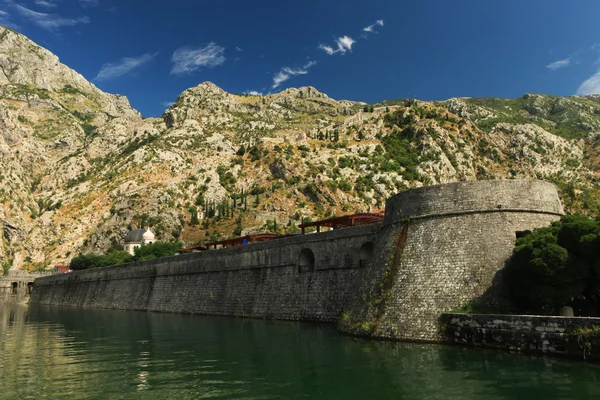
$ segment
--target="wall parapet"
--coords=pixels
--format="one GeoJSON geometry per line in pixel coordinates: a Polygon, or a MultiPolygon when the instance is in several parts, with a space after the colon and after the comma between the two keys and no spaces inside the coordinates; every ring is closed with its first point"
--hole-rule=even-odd
{"type": "MultiPolygon", "coordinates": [[[[256,243],[250,243],[246,245],[224,248],[136,262],[108,267],[71,272],[67,274],[57,274],[42,278],[36,280],[36,286],[42,286],[58,284],[75,281],[102,281],[118,279],[139,279],[153,277],[216,273],[221,272],[232,272],[244,270],[283,268],[296,266],[297,251],[286,257],[281,257],[266,262],[265,257],[259,256],[265,252],[277,252],[282,255],[281,249],[321,246],[327,243],[343,239],[350,240],[374,234],[380,229],[379,223],[340,230],[323,232],[318,234],[309,234],[256,243]]],[[[334,264],[322,262],[318,259],[316,270],[341,269],[351,269],[357,266],[350,266],[339,263],[334,264]]]]}
{"type": "Polygon", "coordinates": [[[484,314],[469,314],[447,313],[441,315],[440,322],[441,332],[446,341],[454,344],[477,347],[486,347],[524,353],[543,354],[580,359],[595,360],[600,360],[600,318],[524,315],[484,314]]]}
{"type": "Polygon", "coordinates": [[[440,216],[501,211],[506,212],[513,212],[544,213],[556,215],[565,215],[555,186],[551,183],[537,180],[491,180],[489,181],[469,181],[417,188],[400,193],[388,199],[386,206],[385,223],[400,222],[408,218],[440,216]]]}

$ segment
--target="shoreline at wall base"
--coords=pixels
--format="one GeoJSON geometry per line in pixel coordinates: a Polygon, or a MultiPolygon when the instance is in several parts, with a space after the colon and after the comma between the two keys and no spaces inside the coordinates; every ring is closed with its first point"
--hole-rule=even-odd
{"type": "Polygon", "coordinates": [[[600,362],[600,318],[523,315],[483,314],[467,314],[445,313],[440,318],[440,327],[446,343],[461,346],[494,349],[509,352],[515,354],[549,356],[584,361],[600,362]],[[587,337],[579,333],[583,331],[595,332],[597,329],[598,334],[587,337]]]}

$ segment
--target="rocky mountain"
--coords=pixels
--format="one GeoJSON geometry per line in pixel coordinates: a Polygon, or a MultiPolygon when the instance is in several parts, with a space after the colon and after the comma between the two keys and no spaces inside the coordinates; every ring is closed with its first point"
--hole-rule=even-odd
{"type": "Polygon", "coordinates": [[[509,178],[539,178],[556,182],[568,209],[597,214],[599,164],[600,97],[561,97],[529,94],[517,99],[452,99],[438,103],[404,99],[371,104],[335,100],[309,86],[264,96],[229,94],[208,81],[185,91],[161,118],[142,119],[123,96],[105,94],[59,61],[57,57],[19,34],[0,27],[0,216],[3,232],[0,255],[5,268],[41,269],[68,261],[79,253],[100,253],[119,246],[126,232],[133,227],[151,226],[159,240],[183,240],[186,244],[249,233],[266,231],[293,232],[302,220],[380,209],[387,197],[408,188],[462,180],[509,178]]]}

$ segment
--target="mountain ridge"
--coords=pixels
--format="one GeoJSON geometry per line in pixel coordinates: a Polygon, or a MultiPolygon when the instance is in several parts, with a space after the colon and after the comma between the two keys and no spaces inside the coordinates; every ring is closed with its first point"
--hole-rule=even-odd
{"type": "Polygon", "coordinates": [[[568,209],[597,214],[599,165],[600,97],[564,97],[528,94],[516,99],[455,98],[436,102],[401,99],[372,104],[334,99],[312,87],[291,88],[264,96],[230,94],[209,81],[185,90],[160,118],[142,118],[123,96],[105,94],[78,74],[64,73],[64,65],[20,34],[0,32],[0,101],[0,210],[3,232],[0,254],[4,268],[44,269],[69,260],[80,253],[100,253],[119,247],[127,230],[140,226],[151,226],[159,240],[182,240],[187,244],[261,231],[294,232],[301,221],[382,208],[387,197],[408,188],[462,180],[513,178],[547,179],[557,184],[568,209]]]}

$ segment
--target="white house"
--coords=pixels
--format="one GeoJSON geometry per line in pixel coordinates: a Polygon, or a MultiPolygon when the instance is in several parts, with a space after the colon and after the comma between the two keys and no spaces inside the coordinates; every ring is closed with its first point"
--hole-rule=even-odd
{"type": "Polygon", "coordinates": [[[134,255],[135,248],[140,247],[147,244],[151,244],[155,242],[155,237],[153,233],[148,229],[137,229],[129,232],[125,237],[124,250],[128,252],[132,255],[134,255]]]}

